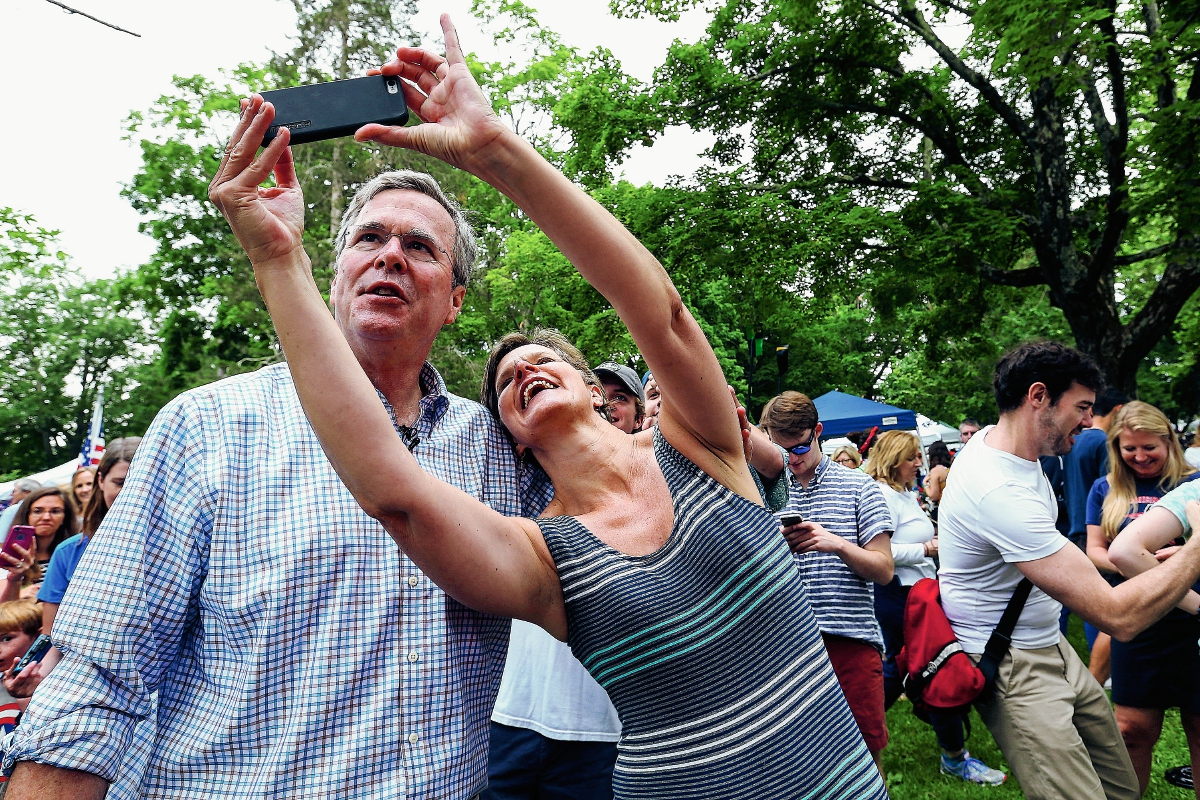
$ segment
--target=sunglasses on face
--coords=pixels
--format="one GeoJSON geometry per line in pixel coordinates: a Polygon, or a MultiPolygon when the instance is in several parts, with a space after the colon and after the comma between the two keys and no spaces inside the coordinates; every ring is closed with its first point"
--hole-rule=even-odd
{"type": "Polygon", "coordinates": [[[803,456],[810,452],[814,442],[815,436],[815,429],[810,434],[807,443],[797,445],[790,448],[784,448],[791,454],[798,456],[803,456]]]}

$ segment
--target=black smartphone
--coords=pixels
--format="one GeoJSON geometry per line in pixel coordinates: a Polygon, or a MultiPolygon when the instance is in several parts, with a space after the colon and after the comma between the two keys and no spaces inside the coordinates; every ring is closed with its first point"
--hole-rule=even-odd
{"type": "Polygon", "coordinates": [[[799,515],[789,515],[781,518],[782,527],[789,527],[803,523],[803,517],[799,515]]]}
{"type": "Polygon", "coordinates": [[[288,127],[291,136],[290,143],[295,144],[331,139],[349,135],[365,124],[403,125],[409,119],[400,77],[379,75],[267,91],[262,93],[264,100],[274,105],[275,117],[262,142],[264,147],[275,138],[280,127],[288,127]]]}
{"type": "Polygon", "coordinates": [[[50,637],[44,634],[40,634],[34,641],[26,652],[13,668],[11,672],[11,677],[17,676],[21,671],[32,663],[41,661],[52,645],[50,637]]]}

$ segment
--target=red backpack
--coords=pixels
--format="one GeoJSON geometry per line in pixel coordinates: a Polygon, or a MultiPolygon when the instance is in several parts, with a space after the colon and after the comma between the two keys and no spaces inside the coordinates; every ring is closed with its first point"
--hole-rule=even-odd
{"type": "Polygon", "coordinates": [[[904,615],[904,646],[896,658],[897,666],[903,675],[905,692],[919,717],[927,718],[929,708],[964,710],[983,693],[992,689],[999,664],[1008,650],[1014,628],[1032,587],[1027,578],[1019,583],[986,647],[978,666],[971,660],[957,640],[940,603],[940,588],[937,579],[924,578],[913,585],[909,592],[904,615]]]}

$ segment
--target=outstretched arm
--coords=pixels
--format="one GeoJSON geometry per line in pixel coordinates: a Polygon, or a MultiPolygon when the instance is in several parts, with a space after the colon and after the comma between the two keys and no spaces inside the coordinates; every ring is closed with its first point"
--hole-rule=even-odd
{"type": "Polygon", "coordinates": [[[712,349],[661,265],[618,220],[542,158],[531,145],[506,128],[493,112],[468,69],[454,29],[446,14],[441,19],[447,50],[445,58],[417,48],[401,47],[381,71],[404,78],[407,105],[425,124],[410,127],[364,126],[355,137],[417,150],[468,171],[500,190],[520,207],[620,314],[669,403],[664,405],[658,425],[666,437],[716,479],[757,503],[757,493],[745,462],[737,421],[721,370],[712,349]]]}
{"type": "Polygon", "coordinates": [[[505,518],[467,494],[426,474],[398,438],[375,390],[331,316],[311,276],[311,264],[302,246],[303,200],[290,153],[286,127],[256,159],[254,152],[275,115],[272,106],[256,94],[247,105],[210,188],[210,198],[220,208],[253,264],[257,282],[279,335],[302,404],[329,460],[366,513],[380,520],[403,550],[441,588],[464,605],[483,612],[520,618],[539,624],[558,637],[565,638],[566,622],[555,568],[536,525],[527,519],[505,518]],[[277,182],[273,188],[259,187],[273,171],[277,182]]]}
{"type": "MultiPolygon", "coordinates": [[[[1183,533],[1182,525],[1176,517],[1164,508],[1151,507],[1147,512],[1127,526],[1107,548],[1111,564],[1126,577],[1139,575],[1158,566],[1160,562],[1155,554],[1183,533]]],[[[1200,613],[1200,595],[1189,590],[1178,607],[1191,614],[1200,613]]],[[[1091,554],[1091,531],[1094,526],[1089,526],[1089,554],[1091,554]]]]}

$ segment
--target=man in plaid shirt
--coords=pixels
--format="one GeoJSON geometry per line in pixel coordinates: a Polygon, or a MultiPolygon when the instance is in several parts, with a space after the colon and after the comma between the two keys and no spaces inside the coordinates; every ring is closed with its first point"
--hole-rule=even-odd
{"type": "MultiPolygon", "coordinates": [[[[504,665],[510,622],[470,611],[443,594],[402,554],[382,528],[359,508],[326,459],[304,417],[286,365],[280,364],[184,393],[162,410],[144,439],[122,493],[89,547],[58,613],[52,637],[65,656],[40,686],[21,725],[6,743],[4,768],[13,774],[9,798],[190,798],[225,796],[244,798],[471,798],[486,786],[489,719],[504,665]]],[[[362,188],[346,210],[337,239],[337,272],[329,295],[336,319],[404,439],[424,469],[509,515],[537,516],[552,494],[543,476],[522,474],[509,444],[483,407],[448,393],[440,376],[426,360],[436,334],[458,314],[475,258],[474,235],[457,205],[426,174],[386,172],[362,188]]]]}

